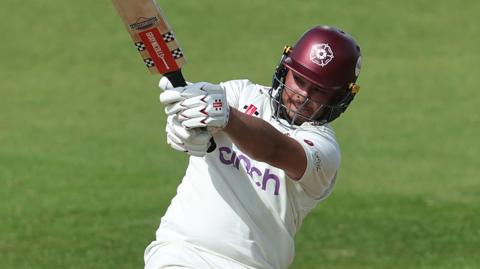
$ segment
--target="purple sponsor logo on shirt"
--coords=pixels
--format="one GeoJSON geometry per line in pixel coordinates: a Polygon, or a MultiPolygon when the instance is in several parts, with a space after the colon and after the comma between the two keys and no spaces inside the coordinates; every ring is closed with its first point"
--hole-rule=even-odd
{"type": "Polygon", "coordinates": [[[253,165],[251,160],[246,156],[242,154],[237,155],[237,152],[228,147],[219,147],[219,158],[222,163],[226,165],[231,165],[239,171],[240,163],[241,163],[250,177],[259,188],[260,186],[262,190],[266,191],[268,181],[274,182],[275,192],[274,190],[274,195],[278,195],[280,187],[280,180],[278,176],[270,172],[270,169],[265,169],[262,171],[258,168],[253,165]],[[261,178],[261,181],[256,180],[261,178]]]}

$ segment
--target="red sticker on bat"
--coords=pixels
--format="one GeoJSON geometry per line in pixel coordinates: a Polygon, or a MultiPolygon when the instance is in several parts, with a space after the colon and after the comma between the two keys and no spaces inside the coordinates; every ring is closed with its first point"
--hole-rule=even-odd
{"type": "Polygon", "coordinates": [[[157,28],[153,28],[139,33],[139,37],[140,36],[150,56],[159,72],[163,74],[179,70],[179,68],[170,50],[164,40],[162,36],[157,28]]]}

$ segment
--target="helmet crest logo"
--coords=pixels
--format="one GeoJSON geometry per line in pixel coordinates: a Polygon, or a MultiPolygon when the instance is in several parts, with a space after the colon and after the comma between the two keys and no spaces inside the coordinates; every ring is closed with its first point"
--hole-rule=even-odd
{"type": "Polygon", "coordinates": [[[310,53],[310,60],[314,63],[323,67],[327,65],[334,57],[333,52],[330,46],[327,44],[321,43],[323,44],[317,44],[313,46],[312,47],[310,53]]]}

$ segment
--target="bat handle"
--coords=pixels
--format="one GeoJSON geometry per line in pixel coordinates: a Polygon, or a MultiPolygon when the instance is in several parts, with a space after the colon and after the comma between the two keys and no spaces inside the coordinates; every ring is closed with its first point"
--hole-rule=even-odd
{"type": "MultiPolygon", "coordinates": [[[[171,72],[164,74],[174,87],[183,87],[187,85],[186,80],[185,80],[181,71],[181,69],[180,69],[177,71],[171,72]]],[[[209,153],[215,150],[216,146],[216,144],[213,138],[213,136],[210,140],[210,145],[207,150],[208,154],[209,153]]]]}
{"type": "Polygon", "coordinates": [[[180,70],[176,71],[167,73],[164,74],[174,87],[182,87],[187,86],[186,80],[185,80],[181,71],[182,70],[180,70]]]}

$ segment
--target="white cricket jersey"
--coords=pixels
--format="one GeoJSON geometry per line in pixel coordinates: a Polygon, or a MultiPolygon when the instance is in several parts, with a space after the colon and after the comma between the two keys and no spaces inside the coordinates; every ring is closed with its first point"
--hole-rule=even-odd
{"type": "Polygon", "coordinates": [[[285,127],[272,118],[272,110],[267,88],[253,83],[247,80],[235,80],[220,84],[226,89],[228,101],[231,107],[255,117],[261,118],[282,132],[296,139],[304,148],[308,162],[305,173],[299,181],[294,181],[287,176],[284,171],[268,164],[254,160],[240,150],[222,131],[214,136],[218,148],[202,158],[191,157],[184,177],[166,213],[162,219],[156,234],[157,242],[185,241],[204,249],[232,259],[255,268],[287,268],[294,259],[294,236],[308,212],[332,191],[340,161],[340,154],[333,130],[328,125],[316,126],[306,123],[295,129],[285,127]]]}

